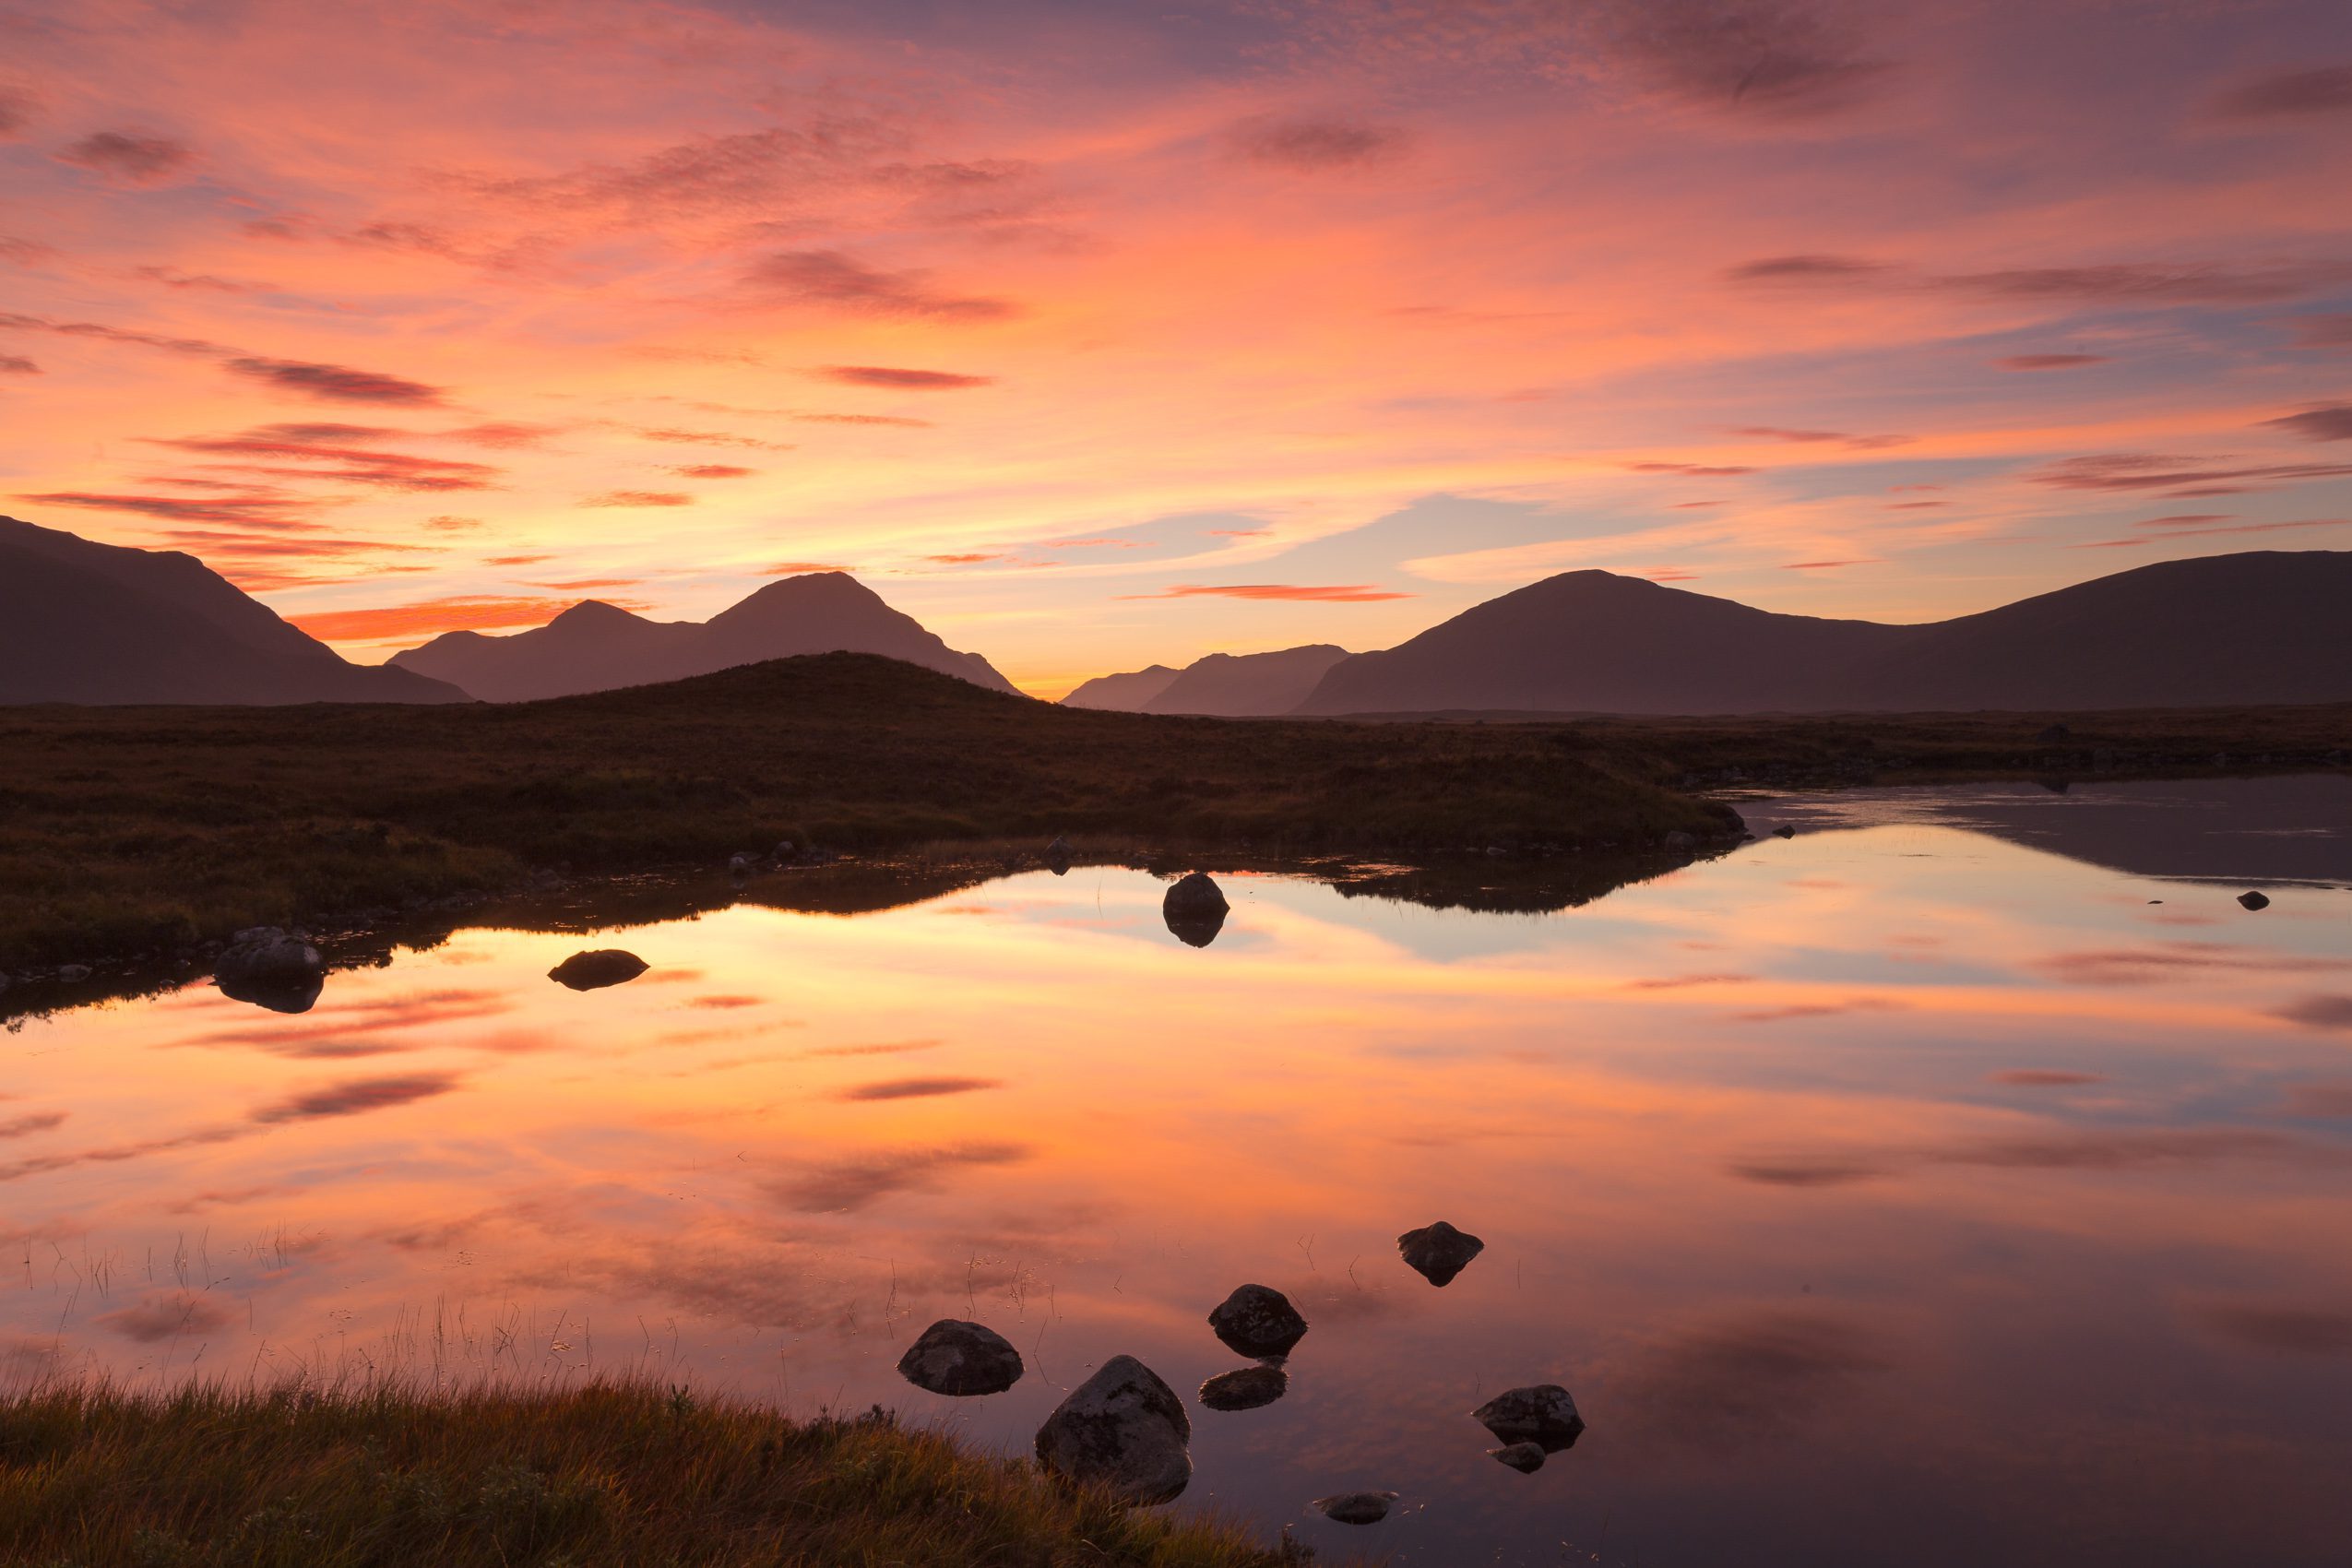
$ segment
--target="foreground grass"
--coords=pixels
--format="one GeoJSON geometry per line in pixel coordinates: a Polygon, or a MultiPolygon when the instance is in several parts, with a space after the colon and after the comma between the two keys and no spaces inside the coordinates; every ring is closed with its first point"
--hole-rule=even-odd
{"type": "Polygon", "coordinates": [[[0,709],[0,970],[163,950],[248,925],[309,923],[458,893],[509,888],[540,867],[582,873],[722,862],[731,850],[765,850],[790,835],[835,849],[874,850],[963,837],[1144,833],[1164,841],[1383,847],[1651,842],[1674,830],[1716,835],[1730,826],[1726,813],[1526,727],[1255,723],[1064,710],[871,656],[832,655],[758,665],[672,684],[517,706],[0,709]]]}
{"type": "Polygon", "coordinates": [[[1732,817],[1696,791],[1743,783],[1812,784],[1956,776],[2186,772],[2339,765],[2352,742],[2352,706],[2168,713],[1696,719],[1628,719],[1369,723],[1194,719],[1061,709],[872,656],[830,655],[760,664],[682,683],[534,704],[504,706],[0,709],[0,971],[166,955],[250,924],[375,925],[432,900],[518,888],[538,870],[579,875],[721,864],[733,850],[765,850],[785,837],[863,853],[945,841],[1094,837],[1289,855],[1329,849],[1408,857],[1475,847],[1638,851],[1678,831],[1719,837],[1732,817]]]}
{"type": "Polygon", "coordinates": [[[0,1560],[31,1568],[516,1568],[901,1564],[1016,1568],[1133,1564],[1162,1568],[1274,1568],[1301,1554],[1255,1546],[1237,1528],[1125,1511],[1104,1498],[1051,1483],[1028,1463],[972,1453],[934,1433],[905,1431],[885,1418],[793,1423],[772,1413],[634,1384],[538,1394],[419,1395],[386,1389],[344,1397],[194,1390],[150,1399],[103,1389],[68,1388],[0,1399],[0,1560]]]}

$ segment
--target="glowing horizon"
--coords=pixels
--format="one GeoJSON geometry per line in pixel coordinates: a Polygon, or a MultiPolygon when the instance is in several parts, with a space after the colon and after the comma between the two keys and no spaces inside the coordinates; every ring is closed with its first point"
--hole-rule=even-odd
{"type": "Polygon", "coordinates": [[[125,3],[0,16],[0,512],[113,542],[187,551],[366,661],[447,629],[522,630],[586,597],[701,620],[783,570],[843,568],[1028,690],[1052,695],[1092,674],[1313,641],[1376,648],[1550,572],[1606,566],[1787,612],[1915,621],[1967,612],[2155,559],[2352,540],[2352,18],[2329,5],[1924,5],[1635,0],[1229,0],[1164,17],[1035,0],[970,17],[917,5],[428,2],[357,16],[261,0],[174,8],[125,3]]]}

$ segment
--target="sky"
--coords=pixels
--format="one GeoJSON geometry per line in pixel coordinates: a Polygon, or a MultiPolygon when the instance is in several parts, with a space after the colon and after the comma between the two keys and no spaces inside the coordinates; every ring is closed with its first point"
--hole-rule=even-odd
{"type": "Polygon", "coordinates": [[[838,566],[1040,695],[1105,671],[1310,642],[1384,647],[1481,600],[1560,571],[1603,567],[1792,613],[1942,619],[2153,561],[2248,549],[2352,549],[2352,7],[2327,0],[1315,0],[640,3],[632,0],[426,0],[325,6],[278,0],[0,0],[0,512],[113,543],[187,550],[352,659],[374,661],[447,629],[522,630],[584,597],[699,620],[784,573],[838,566]]]}

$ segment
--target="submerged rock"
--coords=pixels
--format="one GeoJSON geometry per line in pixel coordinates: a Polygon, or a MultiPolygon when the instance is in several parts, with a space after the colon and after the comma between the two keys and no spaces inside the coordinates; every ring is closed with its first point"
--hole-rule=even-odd
{"type": "Polygon", "coordinates": [[[1566,1389],[1554,1384],[1515,1388],[1494,1397],[1470,1414],[1505,1444],[1534,1443],[1549,1453],[1571,1447],[1586,1425],[1566,1389]]]}
{"type": "Polygon", "coordinates": [[[1016,1349],[999,1335],[981,1324],[957,1320],[940,1320],[925,1330],[897,1362],[897,1370],[910,1384],[932,1393],[958,1397],[992,1395],[1009,1389],[1024,1374],[1025,1365],[1016,1349]]]}
{"type": "Polygon", "coordinates": [[[549,978],[575,991],[588,991],[624,983],[643,974],[650,966],[635,955],[621,949],[587,950],[571,956],[548,972],[549,978]]]}
{"type": "Polygon", "coordinates": [[[1785,824],[1774,829],[1774,836],[1785,839],[1793,838],[1796,831],[1793,826],[1785,824]]]}
{"type": "Polygon", "coordinates": [[[1183,1492],[1191,1479],[1190,1420],[1180,1399],[1159,1377],[1134,1357],[1114,1356],[1057,1407],[1036,1434],[1036,1454],[1045,1469],[1079,1483],[1104,1487],[1127,1503],[1146,1504],[1170,1501],[1183,1492]]]}
{"type": "Polygon", "coordinates": [[[1531,1441],[1514,1443],[1488,1451],[1491,1456],[1505,1466],[1522,1473],[1533,1473],[1543,1466],[1548,1454],[1542,1444],[1531,1441]]]}
{"type": "Polygon", "coordinates": [[[322,991],[326,965],[315,948],[299,936],[275,927],[257,927],[238,931],[215,962],[215,984],[226,996],[281,1013],[303,1013],[312,1006],[322,991]]]}
{"type": "Polygon", "coordinates": [[[2255,911],[2267,908],[2271,902],[2265,895],[2258,891],[2249,891],[2239,896],[2237,901],[2245,909],[2251,911],[2255,911]]]}
{"type": "Polygon", "coordinates": [[[1218,1374],[1204,1382],[1197,1396],[1204,1407],[1222,1413],[1259,1408],[1278,1400],[1287,1393],[1288,1374],[1278,1367],[1256,1366],[1218,1374]]]}
{"type": "Polygon", "coordinates": [[[1397,1239],[1403,1260],[1437,1288],[1450,1283],[1485,1247],[1482,1239],[1458,1229],[1443,1219],[1428,1227],[1408,1232],[1397,1239]]]}
{"type": "Polygon", "coordinates": [[[759,857],[754,852],[745,851],[733,853],[728,861],[728,869],[731,875],[741,877],[748,876],[756,871],[760,864],[759,857]]]}
{"type": "Polygon", "coordinates": [[[1358,1491],[1315,1499],[1311,1505],[1336,1522],[1352,1525],[1369,1525],[1380,1522],[1387,1516],[1392,1502],[1399,1495],[1393,1491],[1358,1491]]]}
{"type": "Polygon", "coordinates": [[[1220,1341],[1241,1355],[1262,1358],[1285,1356],[1307,1333],[1308,1324],[1284,1293],[1263,1285],[1246,1284],[1238,1288],[1208,1315],[1207,1321],[1220,1341]]]}

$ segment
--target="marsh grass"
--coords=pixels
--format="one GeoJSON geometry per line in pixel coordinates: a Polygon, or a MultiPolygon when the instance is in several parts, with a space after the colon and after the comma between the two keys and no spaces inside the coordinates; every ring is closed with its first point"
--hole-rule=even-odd
{"type": "Polygon", "coordinates": [[[235,1392],[215,1384],[144,1396],[97,1383],[41,1387],[0,1399],[0,1561],[30,1568],[543,1568],[928,1564],[944,1568],[1054,1568],[1127,1563],[1159,1568],[1270,1568],[1305,1559],[1295,1546],[1259,1546],[1234,1525],[1125,1510],[1103,1496],[1052,1482],[1028,1462],[979,1453],[936,1432],[907,1429],[884,1412],[794,1421],[749,1404],[703,1398],[687,1388],[641,1381],[523,1390],[489,1385],[440,1393],[379,1381],[325,1392],[300,1386],[235,1392]]]}
{"type": "Polygon", "coordinates": [[[590,875],[722,864],[731,851],[768,849],[781,839],[872,854],[942,841],[1128,837],[1167,845],[1415,856],[1492,846],[1624,852],[1682,831],[1708,839],[1734,826],[1727,809],[1694,791],[1745,782],[1805,784],[1908,778],[2338,766],[2352,742],[2352,707],[2053,716],[2001,714],[1679,719],[1448,716],[1421,722],[1228,720],[1060,708],[874,656],[837,654],[766,662],[683,682],[530,704],[253,708],[0,708],[0,969],[154,956],[252,924],[361,923],[435,900],[523,887],[536,870],[590,875]],[[2063,741],[2043,738],[2054,718],[2070,729],[2063,741]]]}

